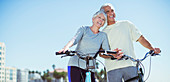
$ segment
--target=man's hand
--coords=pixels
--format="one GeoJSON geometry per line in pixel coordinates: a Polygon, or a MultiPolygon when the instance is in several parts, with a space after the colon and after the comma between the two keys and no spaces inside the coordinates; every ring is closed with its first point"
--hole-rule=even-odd
{"type": "Polygon", "coordinates": [[[154,48],[154,52],[155,54],[159,54],[161,52],[160,48],[154,48]]]}
{"type": "Polygon", "coordinates": [[[118,53],[114,54],[110,54],[112,55],[116,58],[118,59],[122,58],[123,54],[122,50],[117,48],[112,51],[115,51],[118,53]]]}

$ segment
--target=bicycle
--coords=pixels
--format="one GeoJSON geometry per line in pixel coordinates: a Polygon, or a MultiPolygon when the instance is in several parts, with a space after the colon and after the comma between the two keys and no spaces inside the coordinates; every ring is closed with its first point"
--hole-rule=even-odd
{"type": "MultiPolygon", "coordinates": [[[[61,52],[61,53],[56,52],[56,55],[60,55],[65,54],[64,56],[61,56],[61,58],[68,56],[72,56],[76,55],[81,59],[85,60],[86,62],[86,70],[89,72],[86,72],[86,77],[85,82],[91,82],[91,74],[90,69],[96,69],[95,66],[95,62],[93,62],[93,66],[89,66],[89,60],[95,60],[96,62],[96,57],[97,57],[99,53],[106,53],[115,54],[118,52],[111,51],[107,51],[101,50],[103,51],[97,51],[99,52],[95,53],[95,57],[94,55],[93,57],[88,54],[84,54],[82,55],[76,51],[66,51],[65,53],[61,52]]],[[[105,82],[106,82],[106,75],[105,77],[105,82]]],[[[84,78],[82,79],[83,81],[84,82],[84,78]]],[[[111,56],[109,54],[106,55],[111,56]]],[[[101,61],[100,63],[102,63],[101,61]]],[[[105,71],[105,68],[104,69],[105,71]]]]}
{"type": "MultiPolygon", "coordinates": [[[[144,68],[144,66],[141,65],[143,64],[141,62],[147,58],[149,56],[156,56],[160,54],[155,54],[154,51],[150,50],[152,51],[147,52],[144,57],[145,58],[140,59],[136,59],[131,57],[127,55],[123,55],[121,59],[118,60],[124,60],[122,59],[126,60],[129,59],[133,61],[133,62],[137,62],[136,66],[138,70],[137,69],[138,76],[132,78],[125,81],[126,82],[132,81],[133,80],[138,79],[139,82],[145,82],[149,77],[149,75],[145,81],[143,80],[144,74],[142,68],[142,67],[144,68]]],[[[81,57],[79,53],[78,55],[76,51],[67,51],[64,53],[60,53],[56,52],[56,55],[67,54],[63,56],[60,57],[62,58],[68,56],[72,56],[77,55],[78,57],[87,61],[86,66],[88,71],[90,69],[95,69],[95,66],[89,66],[88,63],[89,65],[88,61],[92,59],[95,59],[95,61],[97,56],[100,52],[102,54],[100,55],[110,56],[112,60],[113,60],[117,59],[112,55],[109,54],[115,54],[118,52],[113,51],[101,50],[97,52],[94,57],[87,56],[85,57],[81,57]]],[[[91,82],[91,79],[90,74],[92,73],[88,72],[86,78],[87,80],[84,82],[91,82]]],[[[104,76],[105,82],[107,82],[107,79],[106,76],[107,78],[106,74],[104,76]]],[[[106,70],[104,64],[101,62],[99,62],[103,64],[104,68],[105,72],[106,70]]]]}
{"type": "MultiPolygon", "coordinates": [[[[155,54],[153,50],[152,50],[148,52],[147,52],[143,58],[141,59],[136,59],[131,57],[127,55],[123,55],[121,59],[118,60],[124,60],[122,59],[126,60],[130,59],[131,61],[136,62],[138,62],[136,64],[138,76],[131,78],[125,81],[126,82],[132,81],[133,80],[138,79],[138,82],[144,82],[149,78],[150,72],[152,70],[149,70],[149,74],[146,80],[144,81],[143,76],[144,78],[144,73],[142,69],[142,66],[144,68],[143,64],[141,62],[145,60],[148,56],[156,56],[161,54],[155,54]]],[[[102,55],[108,56],[111,56],[113,60],[114,59],[115,59],[113,55],[109,55],[106,53],[102,55]]],[[[111,50],[110,53],[112,52],[111,50]]],[[[151,65],[151,60],[150,63],[151,65]]],[[[149,67],[151,68],[151,66],[149,67]]]]}

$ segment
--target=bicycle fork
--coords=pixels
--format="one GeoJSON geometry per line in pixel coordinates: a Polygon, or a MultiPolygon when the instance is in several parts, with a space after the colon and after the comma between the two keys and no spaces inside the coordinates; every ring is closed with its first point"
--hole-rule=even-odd
{"type": "Polygon", "coordinates": [[[143,79],[143,73],[142,68],[139,68],[138,74],[139,78],[139,80],[138,78],[139,82],[144,82],[143,79]]]}
{"type": "Polygon", "coordinates": [[[143,71],[141,67],[139,69],[139,60],[138,60],[136,65],[137,69],[138,77],[138,82],[144,82],[143,79],[143,75],[144,75],[143,71]]]}
{"type": "Polygon", "coordinates": [[[93,65],[91,66],[89,66],[89,62],[90,58],[88,55],[85,60],[86,60],[86,67],[88,72],[86,72],[86,77],[85,82],[91,82],[91,71],[90,73],[89,69],[95,69],[95,62],[93,58],[90,59],[93,61],[93,65]]]}

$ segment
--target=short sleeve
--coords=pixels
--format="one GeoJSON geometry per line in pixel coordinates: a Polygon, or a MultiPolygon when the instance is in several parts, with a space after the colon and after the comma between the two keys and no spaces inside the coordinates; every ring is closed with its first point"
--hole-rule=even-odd
{"type": "Polygon", "coordinates": [[[133,41],[137,41],[140,37],[142,35],[140,31],[137,29],[135,25],[129,22],[130,31],[131,33],[131,37],[133,41]]]}
{"type": "Polygon", "coordinates": [[[76,40],[74,42],[73,45],[75,45],[80,41],[83,36],[85,29],[84,27],[80,27],[77,32],[76,35],[72,38],[76,40]]]}
{"type": "Polygon", "coordinates": [[[103,32],[103,37],[102,48],[105,50],[110,50],[109,42],[108,39],[107,34],[103,32]]]}

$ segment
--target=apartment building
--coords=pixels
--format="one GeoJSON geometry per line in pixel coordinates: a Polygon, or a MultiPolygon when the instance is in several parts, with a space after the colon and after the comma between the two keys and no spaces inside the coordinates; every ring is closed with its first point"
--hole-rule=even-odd
{"type": "Polygon", "coordinates": [[[14,67],[5,67],[5,82],[17,82],[17,69],[14,67]]]}
{"type": "Polygon", "coordinates": [[[17,69],[17,82],[28,82],[29,80],[29,73],[28,75],[29,71],[28,69],[17,69]]]}
{"type": "Polygon", "coordinates": [[[6,47],[4,43],[0,42],[0,82],[5,82],[5,56],[6,52],[5,54],[6,48],[6,47]]]}

